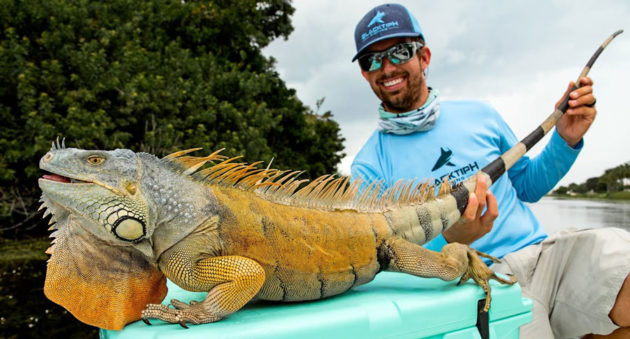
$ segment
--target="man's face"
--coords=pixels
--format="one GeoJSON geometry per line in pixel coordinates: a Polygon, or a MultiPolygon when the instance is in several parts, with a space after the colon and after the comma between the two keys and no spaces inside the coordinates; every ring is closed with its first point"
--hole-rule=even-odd
{"type": "MultiPolygon", "coordinates": [[[[389,59],[384,58],[381,68],[370,72],[362,70],[362,74],[368,82],[376,95],[383,103],[386,110],[393,113],[403,113],[421,107],[428,96],[428,91],[423,71],[428,66],[431,54],[429,49],[425,45],[417,54],[414,58],[405,63],[396,65],[391,63],[389,59]]],[[[399,43],[411,41],[407,38],[394,38],[375,43],[368,48],[366,52],[376,52],[383,51],[399,43]]]]}

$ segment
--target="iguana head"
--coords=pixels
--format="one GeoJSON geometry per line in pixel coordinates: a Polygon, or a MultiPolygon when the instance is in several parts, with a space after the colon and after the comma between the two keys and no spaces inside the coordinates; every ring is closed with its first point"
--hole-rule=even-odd
{"type": "Polygon", "coordinates": [[[148,227],[149,213],[147,203],[138,185],[141,174],[141,167],[135,153],[129,150],[122,149],[111,151],[91,151],[68,148],[49,151],[40,161],[40,168],[50,173],[39,180],[45,202],[52,202],[48,206],[56,216],[70,214],[79,219],[82,224],[89,225],[89,230],[102,240],[121,246],[135,245],[144,252],[148,257],[152,256],[150,245],[146,241],[152,231],[148,227]],[[142,243],[149,246],[137,246],[142,243]]]}
{"type": "Polygon", "coordinates": [[[95,151],[53,147],[40,161],[40,168],[49,173],[39,180],[43,203],[53,215],[53,244],[47,253],[51,254],[48,266],[44,291],[48,298],[66,308],[81,321],[101,328],[120,329],[127,323],[139,319],[140,313],[147,303],[160,303],[166,293],[165,276],[156,268],[151,236],[155,232],[156,209],[146,197],[140,184],[143,176],[143,167],[137,154],[129,150],[95,151]]]}

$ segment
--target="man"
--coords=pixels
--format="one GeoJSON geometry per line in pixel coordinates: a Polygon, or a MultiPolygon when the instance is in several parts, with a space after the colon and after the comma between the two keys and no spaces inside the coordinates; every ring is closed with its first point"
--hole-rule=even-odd
{"type": "MultiPolygon", "coordinates": [[[[535,202],[553,188],[569,169],[583,146],[582,138],[595,118],[596,112],[591,79],[582,77],[579,89],[564,94],[570,96],[569,109],[557,124],[550,141],[541,154],[533,158],[524,157],[492,186],[493,193],[486,191],[486,182],[480,179],[461,220],[426,246],[436,251],[448,242],[460,242],[505,260],[492,268],[497,271],[516,274],[524,294],[534,301],[533,322],[520,330],[523,338],[573,337],[593,333],[630,337],[630,234],[617,229],[602,229],[578,232],[567,232],[548,238],[538,221],[524,202],[535,202]]],[[[379,127],[359,152],[352,165],[352,177],[368,181],[381,180],[388,186],[400,179],[449,177],[460,183],[518,142],[514,134],[496,111],[486,104],[476,101],[456,101],[440,102],[438,90],[427,86],[425,72],[431,60],[431,53],[416,19],[401,5],[387,4],[376,7],[366,14],[355,29],[356,56],[363,76],[382,103],[379,108],[379,127]]]]}

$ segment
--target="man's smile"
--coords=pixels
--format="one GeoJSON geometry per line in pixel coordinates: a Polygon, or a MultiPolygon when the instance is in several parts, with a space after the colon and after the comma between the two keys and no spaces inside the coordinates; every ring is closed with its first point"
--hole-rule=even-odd
{"type": "Polygon", "coordinates": [[[389,92],[398,90],[404,86],[404,81],[407,77],[400,75],[399,75],[392,78],[388,78],[384,80],[380,81],[380,85],[384,90],[389,92]]]}

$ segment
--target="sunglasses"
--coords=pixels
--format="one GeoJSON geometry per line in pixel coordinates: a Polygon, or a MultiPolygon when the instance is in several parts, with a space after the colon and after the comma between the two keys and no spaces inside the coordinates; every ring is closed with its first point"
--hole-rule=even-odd
{"type": "Polygon", "coordinates": [[[366,53],[358,58],[358,62],[362,70],[369,72],[376,71],[382,67],[383,60],[386,56],[392,64],[396,65],[405,63],[412,59],[415,55],[424,45],[419,42],[415,41],[413,42],[406,42],[397,44],[383,51],[379,52],[366,53]]]}

